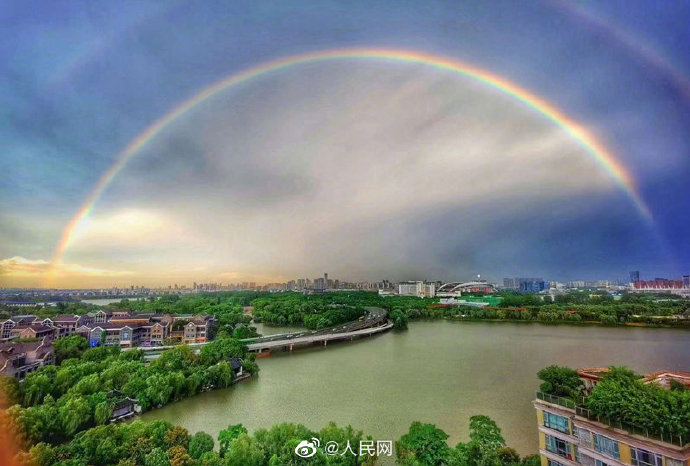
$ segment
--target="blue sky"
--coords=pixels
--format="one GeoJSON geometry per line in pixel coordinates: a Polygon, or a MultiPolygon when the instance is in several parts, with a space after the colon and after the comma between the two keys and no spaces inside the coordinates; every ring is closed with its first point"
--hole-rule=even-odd
{"type": "Polygon", "coordinates": [[[104,172],[130,140],[177,104],[223,77],[274,58],[332,48],[380,47],[410,50],[457,59],[500,76],[543,98],[595,134],[634,178],[655,219],[647,225],[621,191],[586,156],[578,144],[539,115],[495,91],[480,88],[468,80],[417,67],[352,61],[295,68],[262,78],[226,92],[183,117],[138,154],[99,201],[77,244],[69,249],[58,269],[57,285],[153,284],[195,280],[280,279],[329,273],[348,279],[465,278],[480,273],[489,277],[536,275],[554,279],[625,278],[629,270],[640,269],[645,277],[690,274],[690,232],[688,182],[690,178],[690,34],[689,2],[393,2],[62,2],[6,2],[0,9],[4,37],[0,49],[3,148],[0,223],[0,284],[41,286],[62,232],[104,172]]]}

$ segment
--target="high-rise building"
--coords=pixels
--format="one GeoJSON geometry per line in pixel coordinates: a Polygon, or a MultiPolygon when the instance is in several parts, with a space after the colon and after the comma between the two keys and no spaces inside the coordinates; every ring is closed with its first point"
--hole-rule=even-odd
{"type": "Polygon", "coordinates": [[[686,288],[690,288],[690,275],[684,275],[683,278],[683,287],[686,288]]]}
{"type": "Polygon", "coordinates": [[[436,296],[435,295],[436,287],[434,283],[428,283],[421,281],[409,281],[405,282],[400,282],[398,285],[398,294],[402,296],[432,297],[436,296]]]}
{"type": "Polygon", "coordinates": [[[514,289],[516,288],[515,283],[515,279],[513,278],[504,278],[503,282],[504,286],[504,288],[509,289],[514,289]]]}
{"type": "Polygon", "coordinates": [[[316,291],[325,291],[327,284],[325,278],[319,277],[320,278],[315,278],[313,282],[313,290],[316,291]]]}
{"type": "Polygon", "coordinates": [[[635,283],[640,281],[640,272],[638,271],[631,271],[630,274],[630,283],[635,283]]]}
{"type": "MultiPolygon", "coordinates": [[[[537,412],[539,444],[539,453],[542,466],[572,466],[576,465],[597,466],[627,466],[687,466],[690,459],[690,444],[682,437],[657,435],[645,429],[637,429],[617,421],[600,418],[571,399],[538,392],[533,404],[537,412]]],[[[668,388],[671,379],[685,385],[690,384],[690,378],[686,372],[656,372],[645,377],[645,383],[655,383],[668,388]]],[[[608,369],[583,369],[577,371],[586,386],[590,391],[608,369]]]]}
{"type": "Polygon", "coordinates": [[[546,284],[542,278],[516,278],[517,286],[518,290],[522,293],[538,293],[542,291],[546,288],[546,284]]]}

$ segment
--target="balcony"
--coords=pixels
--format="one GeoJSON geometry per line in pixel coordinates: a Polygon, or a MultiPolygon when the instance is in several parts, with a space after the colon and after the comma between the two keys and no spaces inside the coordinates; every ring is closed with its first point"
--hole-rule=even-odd
{"type": "Polygon", "coordinates": [[[579,399],[577,402],[572,399],[548,394],[537,391],[535,397],[539,400],[575,411],[576,417],[580,417],[588,420],[597,422],[613,428],[622,430],[634,435],[640,436],[655,441],[659,441],[677,446],[682,447],[690,442],[690,438],[686,438],[681,436],[661,432],[657,433],[636,425],[609,418],[605,418],[597,415],[587,408],[583,406],[584,402],[584,398],[579,399]]]}
{"type": "Polygon", "coordinates": [[[576,402],[569,398],[552,395],[538,391],[536,394],[536,398],[545,402],[557,405],[573,410],[575,410],[576,406],[576,402]]]}
{"type": "Polygon", "coordinates": [[[659,441],[681,447],[683,447],[690,439],[677,435],[664,434],[663,431],[657,433],[631,423],[622,422],[618,420],[602,417],[594,413],[589,409],[582,406],[576,406],[576,416],[603,424],[611,427],[615,429],[619,429],[627,432],[630,434],[640,436],[652,440],[659,441]]]}

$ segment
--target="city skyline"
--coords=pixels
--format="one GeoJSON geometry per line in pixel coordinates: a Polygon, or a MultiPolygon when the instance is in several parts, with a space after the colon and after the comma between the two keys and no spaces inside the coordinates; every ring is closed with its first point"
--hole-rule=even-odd
{"type": "Polygon", "coordinates": [[[554,2],[490,6],[433,2],[420,15],[419,6],[385,2],[344,7],[334,3],[310,10],[307,3],[240,8],[235,4],[195,6],[171,3],[113,5],[97,1],[90,8],[10,5],[7,16],[8,44],[0,50],[6,72],[1,91],[6,105],[0,223],[0,287],[91,287],[230,281],[282,282],[327,263],[332,275],[357,279],[472,276],[479,272],[497,282],[508,276],[551,276],[563,281],[601,277],[626,278],[631,270],[648,270],[648,276],[681,277],[690,267],[687,181],[690,177],[690,145],[685,130],[690,124],[690,34],[685,23],[690,6],[616,2],[582,5],[554,2]]]}

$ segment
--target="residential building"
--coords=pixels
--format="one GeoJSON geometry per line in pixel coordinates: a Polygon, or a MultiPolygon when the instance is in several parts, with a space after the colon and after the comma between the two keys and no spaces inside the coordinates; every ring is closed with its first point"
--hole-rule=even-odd
{"type": "Polygon", "coordinates": [[[33,324],[26,326],[18,326],[13,328],[10,334],[11,338],[21,338],[25,339],[32,338],[42,339],[47,338],[50,342],[58,337],[58,329],[54,327],[40,324],[33,324]]]}
{"type": "Polygon", "coordinates": [[[161,346],[164,344],[164,340],[169,337],[170,329],[170,324],[166,322],[156,322],[150,325],[150,337],[149,341],[151,346],[161,346]]]}
{"type": "Polygon", "coordinates": [[[7,341],[14,337],[12,335],[12,331],[15,327],[22,326],[27,326],[34,322],[38,318],[34,315],[16,315],[18,316],[13,316],[6,320],[0,321],[0,341],[7,341]]]}
{"type": "MultiPolygon", "coordinates": [[[[605,423],[592,414],[585,408],[578,406],[571,400],[538,392],[533,404],[537,412],[539,443],[539,451],[542,466],[572,466],[576,465],[599,466],[688,466],[690,462],[690,444],[687,440],[668,436],[664,439],[641,430],[633,432],[631,427],[627,431],[623,424],[612,426],[605,423]]],[[[645,382],[666,383],[673,379],[690,385],[690,372],[662,371],[645,376],[645,382]]],[[[580,369],[578,373],[589,389],[593,388],[607,369],[580,369]]]]}
{"type": "Polygon", "coordinates": [[[26,375],[45,365],[54,363],[54,349],[50,340],[46,338],[41,340],[33,342],[14,342],[0,343],[0,375],[14,377],[20,380],[24,379],[26,375]]]}
{"type": "Polygon", "coordinates": [[[80,316],[78,315],[59,315],[52,319],[52,321],[55,326],[61,329],[59,336],[65,336],[73,334],[76,332],[77,328],[83,325],[87,325],[93,322],[93,318],[87,315],[80,316]]]}
{"type": "Polygon", "coordinates": [[[516,280],[518,283],[518,288],[519,292],[524,293],[538,293],[542,291],[546,288],[546,282],[541,278],[517,278],[516,280]]]}

